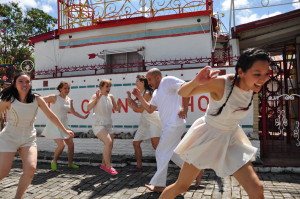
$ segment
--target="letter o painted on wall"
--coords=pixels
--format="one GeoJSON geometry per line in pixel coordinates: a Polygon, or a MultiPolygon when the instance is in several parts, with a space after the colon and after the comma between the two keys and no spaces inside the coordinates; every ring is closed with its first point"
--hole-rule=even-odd
{"type": "Polygon", "coordinates": [[[81,108],[83,113],[88,114],[89,112],[84,109],[85,102],[86,103],[88,103],[90,101],[86,99],[84,100],[83,100],[81,104],[81,108]]]}
{"type": "Polygon", "coordinates": [[[200,96],[198,99],[198,106],[199,110],[205,112],[207,108],[208,102],[209,104],[209,98],[206,96],[200,96]],[[206,100],[206,107],[204,108],[203,109],[203,104],[202,99],[206,100]]]}

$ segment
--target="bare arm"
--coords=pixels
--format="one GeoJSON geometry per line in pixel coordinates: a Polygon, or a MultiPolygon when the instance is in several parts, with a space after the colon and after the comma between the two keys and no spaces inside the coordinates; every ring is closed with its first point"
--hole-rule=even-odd
{"type": "Polygon", "coordinates": [[[90,100],[87,106],[87,109],[88,113],[91,109],[95,108],[94,107],[98,102],[101,96],[101,93],[99,89],[98,91],[97,89],[96,94],[93,95],[90,100]]]}
{"type": "Polygon", "coordinates": [[[46,103],[50,103],[54,104],[56,101],[56,97],[57,99],[56,95],[47,95],[49,96],[44,96],[43,98],[46,103]]]}
{"type": "Polygon", "coordinates": [[[59,128],[66,134],[72,137],[74,137],[74,133],[71,131],[66,129],[61,122],[57,117],[51,110],[47,105],[43,98],[38,96],[39,97],[36,97],[38,105],[40,108],[51,122],[53,123],[59,128]]]}
{"type": "Polygon", "coordinates": [[[132,93],[134,96],[138,98],[141,103],[142,107],[149,113],[152,113],[158,108],[154,106],[149,103],[140,93],[139,89],[135,88],[134,89],[132,93]]]}
{"type": "MultiPolygon", "coordinates": [[[[136,112],[141,113],[145,110],[141,104],[140,106],[131,98],[131,94],[129,91],[127,92],[128,96],[129,107],[133,109],[136,112]]],[[[147,102],[149,102],[151,100],[151,96],[150,93],[145,93],[144,97],[147,102]]]]}
{"type": "Polygon", "coordinates": [[[114,95],[109,94],[110,99],[111,98],[113,106],[113,109],[116,111],[120,111],[121,107],[121,102],[117,101],[119,102],[117,104],[113,96],[114,95]]]}
{"type": "Polygon", "coordinates": [[[10,108],[10,105],[11,103],[7,101],[1,101],[0,99],[0,113],[2,113],[6,110],[10,108]]]}
{"type": "Polygon", "coordinates": [[[73,104],[73,100],[70,100],[70,112],[74,115],[80,118],[85,119],[89,116],[89,113],[84,116],[75,111],[73,104]]]}
{"type": "Polygon", "coordinates": [[[219,97],[220,93],[218,92],[222,91],[222,87],[220,83],[220,81],[224,81],[223,79],[217,78],[216,73],[217,75],[220,71],[219,70],[213,71],[209,70],[212,68],[209,66],[204,67],[206,68],[201,69],[194,79],[189,82],[183,84],[180,89],[179,88],[178,94],[184,97],[189,97],[197,94],[204,93],[210,93],[215,96],[219,97]]]}
{"type": "Polygon", "coordinates": [[[183,105],[179,113],[178,114],[179,118],[185,119],[186,117],[187,119],[188,106],[188,102],[189,104],[190,97],[183,97],[182,105],[183,103],[183,105]]]}

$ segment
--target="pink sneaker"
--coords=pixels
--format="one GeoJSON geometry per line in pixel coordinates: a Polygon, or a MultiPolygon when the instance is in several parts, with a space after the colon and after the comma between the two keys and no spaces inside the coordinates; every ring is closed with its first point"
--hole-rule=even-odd
{"type": "Polygon", "coordinates": [[[112,167],[108,168],[103,165],[101,165],[100,168],[101,169],[111,174],[111,175],[115,175],[119,173],[112,167]]]}

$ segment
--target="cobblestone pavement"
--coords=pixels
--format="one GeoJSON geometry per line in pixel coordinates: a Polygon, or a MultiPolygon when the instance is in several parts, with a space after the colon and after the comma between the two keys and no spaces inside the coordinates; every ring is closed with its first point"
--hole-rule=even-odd
{"type": "MultiPolygon", "coordinates": [[[[153,193],[148,191],[143,185],[149,182],[155,171],[156,167],[145,167],[144,171],[132,173],[128,172],[128,167],[117,168],[119,174],[115,176],[109,175],[95,166],[82,166],[77,170],[67,168],[66,165],[60,165],[59,169],[56,173],[49,170],[49,163],[43,163],[39,162],[37,171],[33,181],[29,187],[24,197],[26,199],[40,198],[45,199],[91,199],[95,198],[108,199],[155,199],[159,197],[159,193],[153,193]]],[[[214,198],[212,199],[223,198],[227,199],[234,198],[248,198],[245,192],[233,177],[227,177],[223,179],[218,178],[212,170],[207,170],[202,180],[202,185],[198,188],[191,186],[188,192],[180,196],[175,199],[206,198],[214,198]]],[[[274,173],[259,173],[260,177],[263,181],[265,189],[265,198],[300,198],[300,174],[274,173]]],[[[16,160],[9,176],[0,181],[0,198],[7,199],[13,198],[16,190],[18,180],[21,174],[21,162],[16,160]]],[[[169,167],[168,184],[175,181],[179,172],[178,168],[169,167]]]]}

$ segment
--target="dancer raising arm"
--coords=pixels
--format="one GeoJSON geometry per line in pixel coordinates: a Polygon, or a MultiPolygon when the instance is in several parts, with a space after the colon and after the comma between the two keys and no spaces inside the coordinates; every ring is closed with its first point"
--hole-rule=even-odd
{"type": "Polygon", "coordinates": [[[170,159],[181,168],[183,161],[178,155],[173,152],[180,141],[185,129],[185,119],[187,116],[189,97],[185,98],[178,95],[178,90],[185,82],[182,80],[173,76],[162,77],[162,74],[160,70],[156,68],[152,68],[147,72],[146,77],[150,86],[154,91],[151,101],[149,103],[142,95],[138,88],[134,88],[133,95],[137,97],[144,109],[151,113],[158,109],[160,118],[162,123],[162,134],[158,145],[155,152],[157,165],[157,170],[150,183],[145,185],[150,191],[161,192],[166,186],[168,166],[170,159]]]}
{"type": "MultiPolygon", "coordinates": [[[[70,83],[66,82],[67,81],[62,81],[57,87],[58,92],[59,90],[59,95],[50,95],[42,98],[47,102],[52,104],[51,109],[57,116],[63,124],[65,128],[69,128],[68,125],[68,113],[69,111],[74,115],[80,118],[85,119],[87,118],[89,114],[84,116],[75,111],[73,104],[73,100],[68,97],[70,90],[70,83]]],[[[49,120],[46,126],[42,133],[46,138],[52,139],[56,142],[57,146],[56,150],[55,150],[53,159],[51,162],[51,167],[52,171],[57,171],[57,161],[59,157],[64,149],[65,145],[69,146],[68,147],[68,168],[76,169],[80,166],[73,164],[74,149],[74,145],[73,138],[65,134],[50,121],[49,120]]]]}
{"type": "Polygon", "coordinates": [[[0,133],[0,180],[7,176],[11,170],[12,164],[16,152],[17,150],[22,160],[23,166],[22,165],[23,172],[19,180],[18,186],[15,197],[17,199],[21,199],[24,193],[31,182],[35,172],[37,163],[36,129],[34,127],[34,122],[37,111],[39,107],[51,121],[67,135],[73,137],[74,135],[72,131],[66,129],[53,112],[48,107],[43,98],[32,93],[30,76],[24,73],[16,75],[11,86],[3,90],[0,95],[0,113],[7,111],[7,123],[4,129],[0,133]]]}
{"type": "MultiPolygon", "coordinates": [[[[136,112],[141,113],[141,116],[138,129],[137,130],[133,140],[133,145],[137,162],[137,166],[129,170],[134,171],[142,171],[142,154],[141,143],[145,140],[150,139],[153,147],[155,149],[157,148],[162,131],[162,126],[157,110],[152,113],[148,113],[137,99],[138,104],[131,98],[131,94],[128,90],[127,94],[128,96],[129,107],[136,112]]],[[[136,86],[139,90],[146,101],[150,101],[152,97],[153,89],[151,89],[145,76],[143,75],[138,75],[136,78],[136,86]]]]}
{"type": "Polygon", "coordinates": [[[202,93],[210,93],[210,103],[204,116],[195,121],[185,136],[174,151],[185,161],[178,178],[175,183],[167,187],[161,195],[159,199],[170,199],[174,198],[179,194],[187,191],[193,180],[200,170],[210,168],[214,170],[218,176],[223,177],[233,175],[242,186],[248,194],[250,199],[259,199],[264,198],[263,193],[263,186],[256,173],[250,161],[255,155],[257,148],[253,147],[242,129],[238,124],[247,114],[252,103],[254,92],[259,92],[264,84],[269,80],[270,63],[271,59],[268,53],[260,49],[251,48],[244,51],[241,55],[235,68],[235,75],[215,76],[220,71],[211,71],[209,67],[205,67],[197,74],[195,78],[181,87],[179,91],[180,95],[186,97],[202,93]]]}
{"type": "Polygon", "coordinates": [[[93,126],[92,125],[93,132],[97,138],[103,142],[104,144],[102,163],[100,167],[103,170],[113,175],[119,174],[111,165],[111,156],[112,152],[114,135],[112,129],[112,120],[111,116],[112,110],[119,111],[121,107],[121,102],[116,103],[114,98],[112,94],[109,94],[112,84],[110,80],[104,79],[100,81],[99,86],[100,90],[96,90],[96,94],[94,94],[88,104],[87,109],[89,112],[92,108],[94,111],[94,116],[95,120],[93,126]]]}

